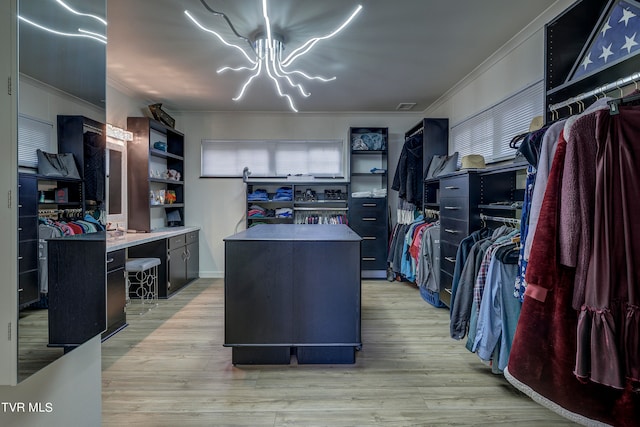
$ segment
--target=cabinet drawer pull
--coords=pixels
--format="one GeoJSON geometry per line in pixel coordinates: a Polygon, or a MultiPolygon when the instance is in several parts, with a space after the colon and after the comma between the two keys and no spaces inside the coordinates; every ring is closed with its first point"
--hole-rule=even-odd
{"type": "Polygon", "coordinates": [[[445,233],[446,232],[453,234],[456,234],[460,232],[461,231],[450,229],[445,229],[445,233]]]}
{"type": "Polygon", "coordinates": [[[18,227],[18,231],[23,231],[23,228],[22,227],[18,227]]]}
{"type": "Polygon", "coordinates": [[[22,208],[24,206],[22,204],[18,204],[18,208],[22,208]]]}
{"type": "Polygon", "coordinates": [[[361,238],[363,238],[363,240],[374,240],[378,239],[374,236],[365,236],[361,238]]]}
{"type": "Polygon", "coordinates": [[[361,219],[364,221],[377,221],[377,218],[374,218],[366,217],[361,219]]]}
{"type": "Polygon", "coordinates": [[[455,190],[459,189],[459,187],[453,186],[445,186],[445,189],[450,190],[455,190]]]}
{"type": "Polygon", "coordinates": [[[455,263],[456,261],[456,259],[452,257],[444,257],[445,259],[446,260],[452,263],[455,263]]]}
{"type": "Polygon", "coordinates": [[[447,210],[460,210],[460,207],[454,206],[445,206],[444,209],[447,210]]]}
{"type": "Polygon", "coordinates": [[[363,203],[362,206],[365,207],[375,207],[378,205],[375,203],[363,203]]]}
{"type": "Polygon", "coordinates": [[[108,264],[114,261],[114,258],[111,258],[107,259],[106,263],[108,264]]]}
{"type": "Polygon", "coordinates": [[[18,260],[21,260],[25,257],[22,256],[18,256],[18,260]]]}
{"type": "Polygon", "coordinates": [[[362,261],[374,261],[377,259],[374,257],[362,257],[362,261]]]}

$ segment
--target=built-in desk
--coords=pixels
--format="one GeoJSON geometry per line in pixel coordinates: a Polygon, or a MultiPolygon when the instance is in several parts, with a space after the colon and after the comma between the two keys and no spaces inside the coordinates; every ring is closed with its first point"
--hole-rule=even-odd
{"type": "Polygon", "coordinates": [[[160,259],[161,263],[158,269],[158,298],[166,298],[172,295],[189,283],[199,277],[199,227],[182,226],[161,229],[148,233],[129,233],[117,238],[107,238],[107,330],[103,335],[103,340],[126,326],[125,306],[126,302],[125,264],[127,258],[144,258],[151,257],[160,259]]]}
{"type": "Polygon", "coordinates": [[[360,253],[361,237],[345,225],[268,224],[255,226],[225,239],[225,346],[233,348],[232,364],[289,364],[292,353],[296,354],[299,363],[355,363],[355,350],[362,346],[360,329],[361,315],[360,253]]]}

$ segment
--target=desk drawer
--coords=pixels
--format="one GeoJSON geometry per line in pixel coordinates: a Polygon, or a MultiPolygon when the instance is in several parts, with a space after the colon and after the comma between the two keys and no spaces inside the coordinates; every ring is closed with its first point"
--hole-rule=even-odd
{"type": "Polygon", "coordinates": [[[106,263],[107,273],[118,269],[124,268],[126,260],[126,250],[124,249],[108,252],[106,256],[106,263]]]}
{"type": "Polygon", "coordinates": [[[186,234],[186,244],[190,244],[193,243],[198,242],[199,238],[199,232],[198,231],[194,231],[186,234]]]}
{"type": "Polygon", "coordinates": [[[174,236],[168,239],[168,246],[169,250],[185,246],[186,242],[186,234],[180,234],[182,235],[174,236]]]}
{"type": "Polygon", "coordinates": [[[448,218],[463,220],[468,220],[469,212],[469,202],[468,198],[458,197],[445,197],[440,199],[440,207],[441,217],[448,218]]]}
{"type": "Polygon", "coordinates": [[[463,221],[449,218],[441,218],[441,241],[448,242],[454,245],[456,245],[469,234],[469,226],[467,221],[463,221]]]}
{"type": "Polygon", "coordinates": [[[444,197],[468,197],[469,189],[469,178],[466,174],[464,175],[449,177],[441,179],[440,184],[440,195],[441,199],[444,197]]]}

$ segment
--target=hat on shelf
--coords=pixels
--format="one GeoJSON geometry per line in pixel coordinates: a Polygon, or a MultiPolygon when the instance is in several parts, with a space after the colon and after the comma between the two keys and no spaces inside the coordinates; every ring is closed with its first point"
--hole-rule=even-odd
{"type": "Polygon", "coordinates": [[[529,132],[533,132],[540,129],[544,126],[544,120],[542,116],[535,116],[530,123],[529,132]]]}
{"type": "Polygon", "coordinates": [[[470,154],[472,155],[467,155],[462,157],[461,164],[461,169],[482,169],[486,167],[484,156],[475,154],[470,154]]]}

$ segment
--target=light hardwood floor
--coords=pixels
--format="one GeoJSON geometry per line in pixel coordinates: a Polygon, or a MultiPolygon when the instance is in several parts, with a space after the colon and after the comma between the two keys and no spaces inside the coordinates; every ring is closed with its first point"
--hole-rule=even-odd
{"type": "Polygon", "coordinates": [[[464,343],[450,339],[448,310],[434,308],[422,300],[416,288],[406,283],[379,281],[362,281],[362,326],[363,348],[357,353],[355,365],[320,365],[232,366],[231,349],[223,347],[224,335],[223,280],[200,279],[171,299],[160,301],[160,305],[144,316],[129,316],[130,326],[103,343],[103,426],[110,426],[421,426],[517,424],[521,426],[573,425],[569,421],[540,406],[514,389],[502,376],[492,374],[487,366],[464,348],[464,343]]]}

